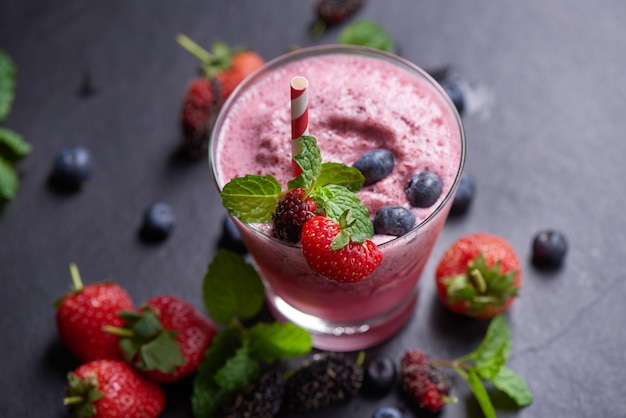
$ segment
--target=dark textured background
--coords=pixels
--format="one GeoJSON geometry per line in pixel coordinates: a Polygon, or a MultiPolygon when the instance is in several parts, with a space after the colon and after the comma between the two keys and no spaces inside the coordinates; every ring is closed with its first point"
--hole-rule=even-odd
{"type": "MultiPolygon", "coordinates": [[[[196,61],[175,43],[175,34],[182,31],[206,46],[219,39],[232,45],[247,44],[268,60],[284,52],[292,44],[304,46],[335,41],[337,29],[316,40],[309,36],[314,1],[265,0],[209,1],[168,1],[0,0],[0,47],[11,55],[19,68],[17,98],[5,126],[22,133],[35,149],[19,166],[21,185],[18,196],[0,215],[0,330],[1,334],[0,417],[64,417],[62,399],[65,373],[75,365],[55,336],[53,301],[70,286],[68,263],[76,261],[86,282],[113,279],[125,286],[138,304],[155,294],[170,293],[188,299],[201,309],[200,285],[220,233],[223,212],[205,161],[190,163],[178,158],[180,99],[189,80],[195,75],[196,61]],[[88,145],[97,165],[91,182],[79,194],[59,195],[46,186],[54,154],[65,145],[88,145]],[[136,237],[144,208],[157,199],[172,203],[178,220],[173,236],[161,245],[146,246],[136,237]],[[85,74],[90,78],[96,93],[86,98],[78,94],[85,74]]],[[[625,282],[626,220],[625,209],[626,101],[626,6],[621,0],[575,1],[516,1],[415,0],[369,1],[357,16],[375,20],[389,30],[400,45],[402,55],[426,69],[449,65],[489,99],[463,117],[468,142],[467,170],[478,179],[478,195],[469,215],[447,223],[424,275],[420,304],[412,321],[401,334],[376,349],[397,357],[406,349],[419,346],[442,357],[455,357],[475,348],[486,325],[447,314],[435,299],[432,282],[434,263],[448,245],[465,233],[484,230],[507,237],[522,258],[525,279],[522,295],[508,314],[515,344],[509,366],[527,379],[537,396],[533,405],[517,412],[502,401],[498,416],[541,417],[626,417],[625,282]],[[547,227],[563,229],[570,241],[567,263],[559,272],[541,273],[528,262],[533,233],[547,227]]],[[[313,416],[340,417],[369,417],[379,404],[403,404],[393,395],[381,400],[359,398],[313,416]]],[[[443,418],[481,416],[464,383],[456,380],[460,403],[446,407],[443,418]]],[[[170,387],[166,417],[188,417],[188,385],[170,387]]]]}

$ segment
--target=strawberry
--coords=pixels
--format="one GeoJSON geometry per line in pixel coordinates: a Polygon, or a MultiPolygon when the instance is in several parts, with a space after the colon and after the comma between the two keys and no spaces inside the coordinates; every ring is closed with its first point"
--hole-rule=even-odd
{"type": "Polygon", "coordinates": [[[300,241],[302,228],[305,222],[314,216],[316,208],[316,204],[310,197],[306,196],[306,190],[301,188],[296,188],[289,191],[280,198],[277,206],[274,211],[272,216],[273,226],[273,233],[280,239],[289,242],[296,243],[300,241]]]}
{"type": "Polygon", "coordinates": [[[309,266],[318,273],[332,280],[342,283],[353,283],[361,281],[375,270],[382,261],[383,256],[376,244],[369,239],[365,239],[363,243],[354,242],[350,240],[347,244],[338,249],[334,249],[337,244],[336,238],[343,232],[340,223],[322,216],[315,216],[304,224],[302,231],[301,243],[304,256],[309,266]]]}
{"type": "Polygon", "coordinates": [[[82,365],[68,375],[67,397],[63,401],[69,408],[72,415],[81,418],[109,418],[134,417],[150,418],[159,416],[165,407],[165,396],[160,386],[139,375],[134,369],[120,360],[106,359],[89,362],[82,365]]]}
{"type": "Polygon", "coordinates": [[[257,69],[261,67],[265,62],[256,52],[249,50],[244,50],[234,54],[232,58],[232,62],[230,66],[216,74],[216,79],[219,84],[221,93],[221,100],[225,101],[242,80],[257,69]]]}
{"type": "Polygon", "coordinates": [[[465,236],[456,241],[444,254],[440,260],[435,273],[437,289],[440,299],[446,307],[455,312],[481,319],[489,318],[506,310],[518,295],[519,288],[522,280],[520,262],[513,248],[502,238],[494,235],[482,233],[473,233],[465,236]]]}
{"type": "Polygon", "coordinates": [[[448,379],[438,367],[430,361],[430,357],[419,349],[415,349],[406,353],[401,360],[401,365],[402,387],[405,393],[409,395],[420,407],[434,413],[440,411],[446,403],[453,401],[449,396],[451,386],[448,379]]]}
{"type": "Polygon", "coordinates": [[[126,321],[123,328],[106,327],[107,332],[119,335],[124,359],[156,382],[167,383],[178,381],[192,374],[198,367],[217,330],[215,324],[186,301],[172,296],[158,296],[148,300],[138,312],[123,312],[119,315],[126,321]]]}
{"type": "Polygon", "coordinates": [[[183,101],[181,115],[181,125],[184,136],[184,140],[183,145],[191,156],[198,157],[205,154],[207,150],[209,134],[218,111],[217,100],[217,96],[211,81],[204,77],[200,77],[191,81],[188,86],[183,101]]]}
{"type": "Polygon", "coordinates": [[[72,263],[70,267],[73,283],[73,290],[54,304],[57,308],[56,317],[57,330],[61,340],[78,360],[85,362],[100,359],[121,359],[121,353],[116,336],[105,333],[102,328],[106,325],[119,326],[123,325],[123,320],[118,317],[118,313],[125,310],[133,310],[134,306],[130,297],[124,289],[113,283],[99,283],[83,286],[77,267],[72,263]]]}

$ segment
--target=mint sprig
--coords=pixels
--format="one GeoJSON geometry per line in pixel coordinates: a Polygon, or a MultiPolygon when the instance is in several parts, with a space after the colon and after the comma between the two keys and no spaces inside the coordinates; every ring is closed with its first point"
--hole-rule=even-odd
{"type": "Polygon", "coordinates": [[[338,39],[338,44],[343,44],[365,46],[378,49],[389,52],[395,52],[395,43],[393,37],[381,26],[377,23],[371,20],[363,19],[354,22],[344,28],[340,33],[338,39]]]}
{"type": "Polygon", "coordinates": [[[455,360],[433,360],[436,365],[450,367],[468,383],[486,418],[496,418],[496,413],[484,383],[490,383],[497,389],[506,394],[515,402],[518,407],[528,406],[533,400],[533,394],[527,383],[517,374],[506,366],[512,347],[510,330],[504,315],[500,313],[492,319],[482,342],[475,350],[455,360]]]}
{"type": "Polygon", "coordinates": [[[203,297],[207,310],[212,318],[223,326],[207,351],[194,379],[192,398],[192,410],[195,418],[204,418],[217,417],[224,403],[258,377],[259,371],[263,364],[269,364],[279,360],[300,357],[312,350],[312,338],[307,331],[291,323],[270,323],[258,322],[249,327],[244,326],[240,320],[253,318],[262,308],[264,297],[263,286],[257,271],[246,262],[244,256],[220,248],[210,264],[203,282],[203,297]]]}
{"type": "MultiPolygon", "coordinates": [[[[305,189],[307,193],[315,202],[319,212],[325,212],[327,217],[338,223],[345,211],[349,211],[354,221],[344,228],[350,238],[347,242],[362,242],[373,235],[373,229],[368,210],[354,193],[360,190],[365,180],[361,172],[355,168],[336,162],[322,162],[321,153],[315,137],[302,135],[299,139],[301,151],[293,158],[303,171],[288,182],[288,190],[299,188],[305,189]]],[[[261,176],[247,175],[232,180],[226,184],[221,192],[223,204],[230,214],[237,217],[244,223],[269,221],[281,195],[285,193],[281,188],[280,183],[271,175],[261,176]]]]}

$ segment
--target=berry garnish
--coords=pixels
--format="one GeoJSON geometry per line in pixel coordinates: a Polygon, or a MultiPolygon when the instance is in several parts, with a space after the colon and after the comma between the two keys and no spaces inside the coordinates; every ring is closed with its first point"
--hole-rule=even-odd
{"type": "Polygon", "coordinates": [[[495,235],[480,233],[475,233],[464,236],[451,245],[442,256],[437,266],[435,277],[438,294],[444,306],[455,312],[478,318],[489,318],[508,309],[518,295],[522,279],[521,270],[521,264],[513,248],[502,238],[495,235]]]}
{"type": "Polygon", "coordinates": [[[301,241],[304,257],[311,269],[329,279],[342,283],[353,283],[361,281],[375,270],[382,261],[383,256],[375,243],[368,239],[361,242],[353,242],[341,227],[340,223],[328,218],[320,216],[315,216],[304,224],[301,241]]]}
{"type": "Polygon", "coordinates": [[[375,233],[384,235],[401,236],[405,234],[412,229],[415,223],[415,217],[411,211],[401,206],[387,206],[380,209],[376,214],[373,223],[375,233]]]}
{"type": "Polygon", "coordinates": [[[401,361],[401,367],[402,385],[403,389],[420,407],[432,412],[437,412],[441,410],[446,403],[450,402],[449,394],[451,389],[449,380],[436,365],[431,362],[429,357],[419,349],[415,349],[406,353],[401,361]]]}
{"type": "Polygon", "coordinates": [[[158,202],[153,204],[145,211],[140,233],[143,238],[150,241],[161,241],[168,237],[172,230],[175,224],[175,219],[173,209],[169,204],[162,202],[158,202]]]}
{"type": "Polygon", "coordinates": [[[557,268],[562,265],[564,259],[567,252],[568,246],[565,236],[562,232],[555,230],[544,230],[537,233],[533,239],[532,248],[532,261],[536,266],[546,268],[557,268]]]}
{"type": "Polygon", "coordinates": [[[222,225],[222,234],[219,241],[219,246],[240,254],[244,254],[248,251],[244,244],[240,233],[236,226],[234,221],[230,215],[225,215],[222,225]]]}
{"type": "Polygon", "coordinates": [[[286,411],[316,411],[339,401],[350,398],[358,393],[362,385],[363,379],[363,368],[346,355],[340,353],[326,352],[314,355],[312,360],[298,369],[286,380],[284,406],[286,411]]]}
{"type": "Polygon", "coordinates": [[[403,412],[395,406],[382,406],[376,410],[372,416],[372,418],[403,418],[404,416],[403,412]]]}
{"type": "Polygon", "coordinates": [[[353,167],[359,170],[365,178],[364,186],[368,186],[377,182],[388,176],[393,170],[395,163],[395,159],[392,153],[385,149],[377,149],[363,154],[353,165],[353,167]]]}
{"type": "Polygon", "coordinates": [[[388,357],[379,357],[368,363],[365,368],[365,375],[363,385],[363,390],[367,395],[378,397],[383,396],[389,393],[396,383],[397,377],[396,365],[392,359],[388,357]]]}
{"type": "Polygon", "coordinates": [[[90,178],[93,170],[93,160],[90,152],[87,148],[80,146],[63,148],[59,151],[55,158],[50,180],[55,187],[65,190],[76,190],[82,187],[90,178]]]}
{"type": "Polygon", "coordinates": [[[465,94],[462,86],[459,79],[450,77],[438,81],[439,83],[447,94],[457,110],[457,111],[461,116],[465,108],[465,94]]]}
{"type": "Polygon", "coordinates": [[[476,190],[476,182],[473,176],[466,172],[463,172],[449,213],[454,216],[461,215],[467,212],[474,198],[476,190]]]}
{"type": "Polygon", "coordinates": [[[443,184],[441,178],[435,173],[431,171],[423,171],[412,177],[405,191],[410,204],[415,207],[422,208],[426,208],[432,206],[437,201],[441,194],[443,189],[443,184]]]}
{"type": "Polygon", "coordinates": [[[306,195],[306,190],[301,188],[295,188],[286,192],[283,197],[279,199],[278,204],[272,216],[273,230],[274,235],[280,239],[288,242],[295,243],[300,241],[302,226],[315,215],[316,205],[314,201],[306,195]]]}

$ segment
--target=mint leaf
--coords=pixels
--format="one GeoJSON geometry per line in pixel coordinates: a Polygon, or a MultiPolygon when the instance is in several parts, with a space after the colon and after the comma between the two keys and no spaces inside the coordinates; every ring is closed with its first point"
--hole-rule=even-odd
{"type": "Polygon", "coordinates": [[[204,358],[197,371],[193,381],[193,390],[191,400],[193,415],[196,418],[206,418],[217,414],[221,405],[232,393],[232,392],[219,386],[214,379],[215,374],[221,369],[236,350],[242,345],[239,331],[235,329],[226,329],[221,331],[215,336],[205,354],[204,358]]]}
{"type": "Polygon", "coordinates": [[[465,359],[474,360],[477,372],[485,379],[490,380],[496,375],[500,369],[507,361],[510,355],[512,345],[510,331],[506,318],[503,314],[499,314],[492,319],[487,330],[485,337],[477,349],[473,352],[463,357],[465,359]]]}
{"type": "Polygon", "coordinates": [[[329,162],[322,164],[321,171],[317,180],[316,185],[319,187],[329,184],[341,185],[354,192],[358,192],[361,188],[365,180],[365,178],[359,170],[341,163],[329,162]]]}
{"type": "Polygon", "coordinates": [[[357,242],[362,242],[373,235],[373,226],[369,218],[369,211],[363,204],[356,195],[345,187],[333,184],[329,184],[322,187],[315,189],[311,195],[312,199],[319,205],[325,208],[327,217],[338,222],[345,211],[350,210],[355,222],[344,229],[349,232],[352,241],[357,242]]]}
{"type": "Polygon", "coordinates": [[[16,195],[18,188],[19,180],[16,172],[12,165],[7,160],[0,156],[0,200],[3,199],[10,200],[16,195]]]}
{"type": "Polygon", "coordinates": [[[389,52],[395,52],[395,47],[393,37],[381,26],[375,22],[370,20],[359,20],[349,25],[340,32],[338,39],[338,44],[344,44],[366,46],[389,52]]]}
{"type": "Polygon", "coordinates": [[[498,373],[492,380],[493,385],[498,389],[506,394],[515,401],[518,406],[523,407],[532,403],[533,399],[532,391],[525,381],[513,371],[505,366],[500,368],[498,373]]]}
{"type": "Polygon", "coordinates": [[[246,175],[246,176],[233,179],[225,185],[221,193],[222,201],[223,205],[231,215],[238,217],[241,221],[246,223],[263,222],[269,221],[274,210],[277,204],[277,198],[281,193],[281,186],[277,179],[270,175],[261,176],[253,175],[246,175]]]}
{"type": "Polygon", "coordinates": [[[30,144],[24,140],[21,135],[9,129],[0,127],[0,151],[4,148],[8,150],[13,157],[17,158],[21,158],[29,154],[32,148],[30,144]]]}
{"type": "Polygon", "coordinates": [[[258,361],[252,358],[250,354],[249,344],[249,339],[245,338],[243,343],[218,371],[214,374],[214,380],[217,385],[222,388],[232,392],[241,390],[258,375],[259,367],[258,361]]]}
{"type": "Polygon", "coordinates": [[[16,68],[12,60],[8,54],[1,50],[0,51],[0,121],[3,121],[7,117],[10,112],[15,94],[15,86],[16,68]]]}
{"type": "Polygon", "coordinates": [[[264,302],[264,289],[260,277],[254,268],[246,262],[243,256],[221,248],[217,253],[209,266],[203,282],[203,297],[206,308],[210,316],[217,322],[223,324],[228,324],[236,317],[244,319],[251,318],[259,312],[264,302]]]}
{"type": "Polygon", "coordinates": [[[274,322],[272,323],[258,323],[253,326],[247,331],[251,340],[251,349],[255,358],[267,363],[271,363],[280,359],[287,359],[301,356],[309,352],[312,348],[312,336],[305,330],[292,323],[282,323],[274,322]]]}
{"type": "Polygon", "coordinates": [[[300,141],[301,150],[294,158],[294,159],[302,169],[302,173],[288,183],[288,188],[291,189],[298,187],[299,188],[303,188],[307,190],[313,187],[316,180],[320,175],[322,163],[321,153],[315,138],[311,136],[302,136],[296,140],[300,141]]]}
{"type": "Polygon", "coordinates": [[[466,379],[486,418],[496,418],[495,410],[487,392],[481,380],[476,371],[472,367],[467,371],[467,375],[461,375],[466,379]]]}

